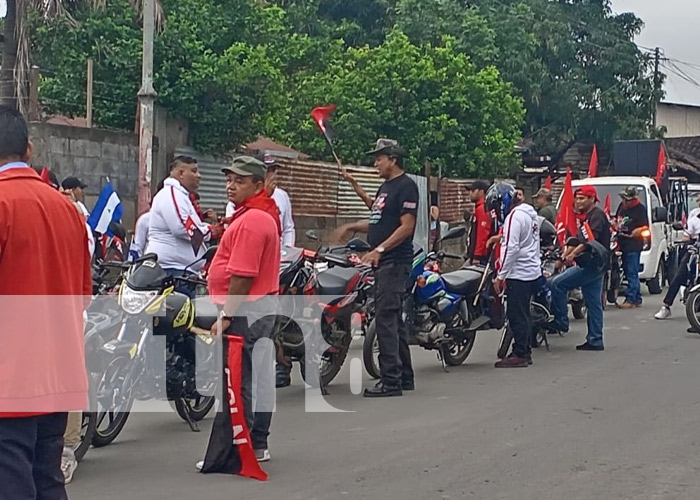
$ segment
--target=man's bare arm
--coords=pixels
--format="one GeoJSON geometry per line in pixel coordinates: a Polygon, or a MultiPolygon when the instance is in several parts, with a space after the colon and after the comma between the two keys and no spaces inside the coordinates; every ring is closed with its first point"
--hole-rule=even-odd
{"type": "Polygon", "coordinates": [[[345,224],[338,227],[332,234],[330,238],[331,242],[339,243],[345,241],[347,234],[351,232],[358,233],[368,233],[369,229],[369,220],[345,224]]]}
{"type": "Polygon", "coordinates": [[[362,187],[359,183],[347,170],[343,168],[342,170],[342,174],[345,180],[347,180],[353,188],[356,193],[363,201],[367,207],[371,209],[374,201],[367,193],[362,187]]]}
{"type": "Polygon", "coordinates": [[[252,286],[253,278],[234,276],[232,276],[229,286],[228,293],[225,304],[223,308],[224,315],[230,317],[234,316],[242,303],[244,302],[246,297],[249,293],[252,286]]]}

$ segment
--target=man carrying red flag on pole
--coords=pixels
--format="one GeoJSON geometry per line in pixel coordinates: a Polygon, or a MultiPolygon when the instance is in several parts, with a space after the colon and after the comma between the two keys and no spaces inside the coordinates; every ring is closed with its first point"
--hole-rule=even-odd
{"type": "Polygon", "coordinates": [[[568,237],[575,235],[578,230],[576,220],[576,216],[574,210],[574,194],[572,184],[571,170],[567,167],[564,189],[562,195],[558,214],[557,214],[555,227],[557,231],[557,237],[560,244],[563,248],[568,237]]]}
{"type": "Polygon", "coordinates": [[[596,206],[598,199],[595,187],[588,185],[577,188],[574,194],[576,209],[583,217],[576,235],[567,241],[562,264],[573,266],[553,278],[551,283],[552,299],[552,311],[555,318],[550,326],[553,331],[568,332],[569,324],[567,303],[569,289],[581,288],[588,310],[587,319],[588,333],[586,343],[576,347],[580,351],[604,351],[603,334],[602,290],[604,273],[609,261],[610,233],[610,223],[603,211],[596,206]]]}

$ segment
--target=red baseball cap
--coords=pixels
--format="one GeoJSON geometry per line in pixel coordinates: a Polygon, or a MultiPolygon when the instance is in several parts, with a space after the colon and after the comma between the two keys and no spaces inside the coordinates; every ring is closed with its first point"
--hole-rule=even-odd
{"type": "Polygon", "coordinates": [[[599,200],[597,195],[597,191],[595,187],[591,185],[585,185],[577,188],[574,192],[574,196],[582,195],[588,197],[594,197],[597,203],[599,200]]]}

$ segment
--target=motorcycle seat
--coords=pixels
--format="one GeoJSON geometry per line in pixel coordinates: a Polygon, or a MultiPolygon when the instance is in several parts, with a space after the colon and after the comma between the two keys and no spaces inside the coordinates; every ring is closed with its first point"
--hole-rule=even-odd
{"type": "Polygon", "coordinates": [[[196,300],[196,315],[194,323],[197,327],[207,330],[210,330],[213,325],[217,320],[219,312],[217,306],[209,300],[196,300]]]}
{"type": "Polygon", "coordinates": [[[470,296],[477,293],[481,282],[483,271],[483,267],[481,268],[473,267],[475,268],[460,270],[444,274],[441,276],[445,284],[446,289],[451,293],[458,294],[464,296],[470,296]]]}
{"type": "Polygon", "coordinates": [[[348,285],[354,278],[359,277],[359,272],[353,268],[349,268],[333,267],[317,275],[317,289],[319,295],[345,295],[348,285]]]}

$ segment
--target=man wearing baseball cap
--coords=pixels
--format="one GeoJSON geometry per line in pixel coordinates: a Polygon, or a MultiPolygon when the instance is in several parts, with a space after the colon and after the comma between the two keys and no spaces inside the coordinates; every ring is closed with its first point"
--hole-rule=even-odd
{"type": "MultiPolygon", "coordinates": [[[[244,337],[241,368],[241,401],[255,456],[259,462],[270,460],[267,442],[272,414],[275,387],[273,378],[259,376],[271,372],[264,366],[253,366],[254,361],[258,362],[260,352],[264,350],[262,363],[274,363],[274,352],[268,355],[263,341],[258,348],[257,340],[270,337],[274,325],[271,316],[248,322],[248,316],[257,312],[265,296],[277,295],[279,290],[280,244],[281,228],[276,204],[265,192],[266,167],[264,163],[250,156],[236,157],[230,167],[221,170],[226,176],[226,195],[237,207],[230,224],[222,237],[209,270],[208,285],[211,300],[220,310],[219,322],[213,324],[211,332],[215,337],[221,333],[244,337]],[[253,408],[253,370],[258,376],[256,387],[256,406],[253,408]]],[[[221,411],[216,414],[205,460],[197,464],[197,468],[203,473],[220,472],[237,473],[240,466],[239,452],[232,434],[231,415],[229,411],[221,411]]],[[[225,366],[227,366],[228,341],[225,336],[225,366]]],[[[227,387],[223,387],[224,402],[228,400],[227,387]]]]}
{"type": "Polygon", "coordinates": [[[80,210],[86,218],[90,216],[89,212],[84,204],[84,190],[88,186],[76,177],[66,177],[61,184],[63,191],[71,193],[80,210]]]}
{"type": "Polygon", "coordinates": [[[487,181],[477,180],[468,187],[471,202],[475,204],[471,220],[471,227],[467,251],[467,258],[474,264],[486,264],[488,260],[488,248],[487,244],[490,236],[492,236],[493,226],[491,218],[485,204],[485,197],[490,185],[487,181]]]}
{"type": "Polygon", "coordinates": [[[603,277],[609,262],[610,234],[610,226],[607,215],[596,204],[599,200],[594,186],[584,185],[574,191],[576,210],[581,216],[578,233],[568,241],[562,260],[570,267],[565,271],[553,278],[551,284],[553,313],[555,318],[551,326],[554,331],[566,332],[569,328],[569,323],[567,302],[569,289],[581,288],[588,309],[587,318],[588,333],[586,342],[576,348],[580,351],[604,351],[603,334],[603,320],[602,297],[603,277]]]}
{"type": "Polygon", "coordinates": [[[556,219],[557,213],[556,209],[552,203],[552,195],[551,190],[542,187],[533,197],[538,216],[540,216],[554,225],[556,224],[556,219]]]}

